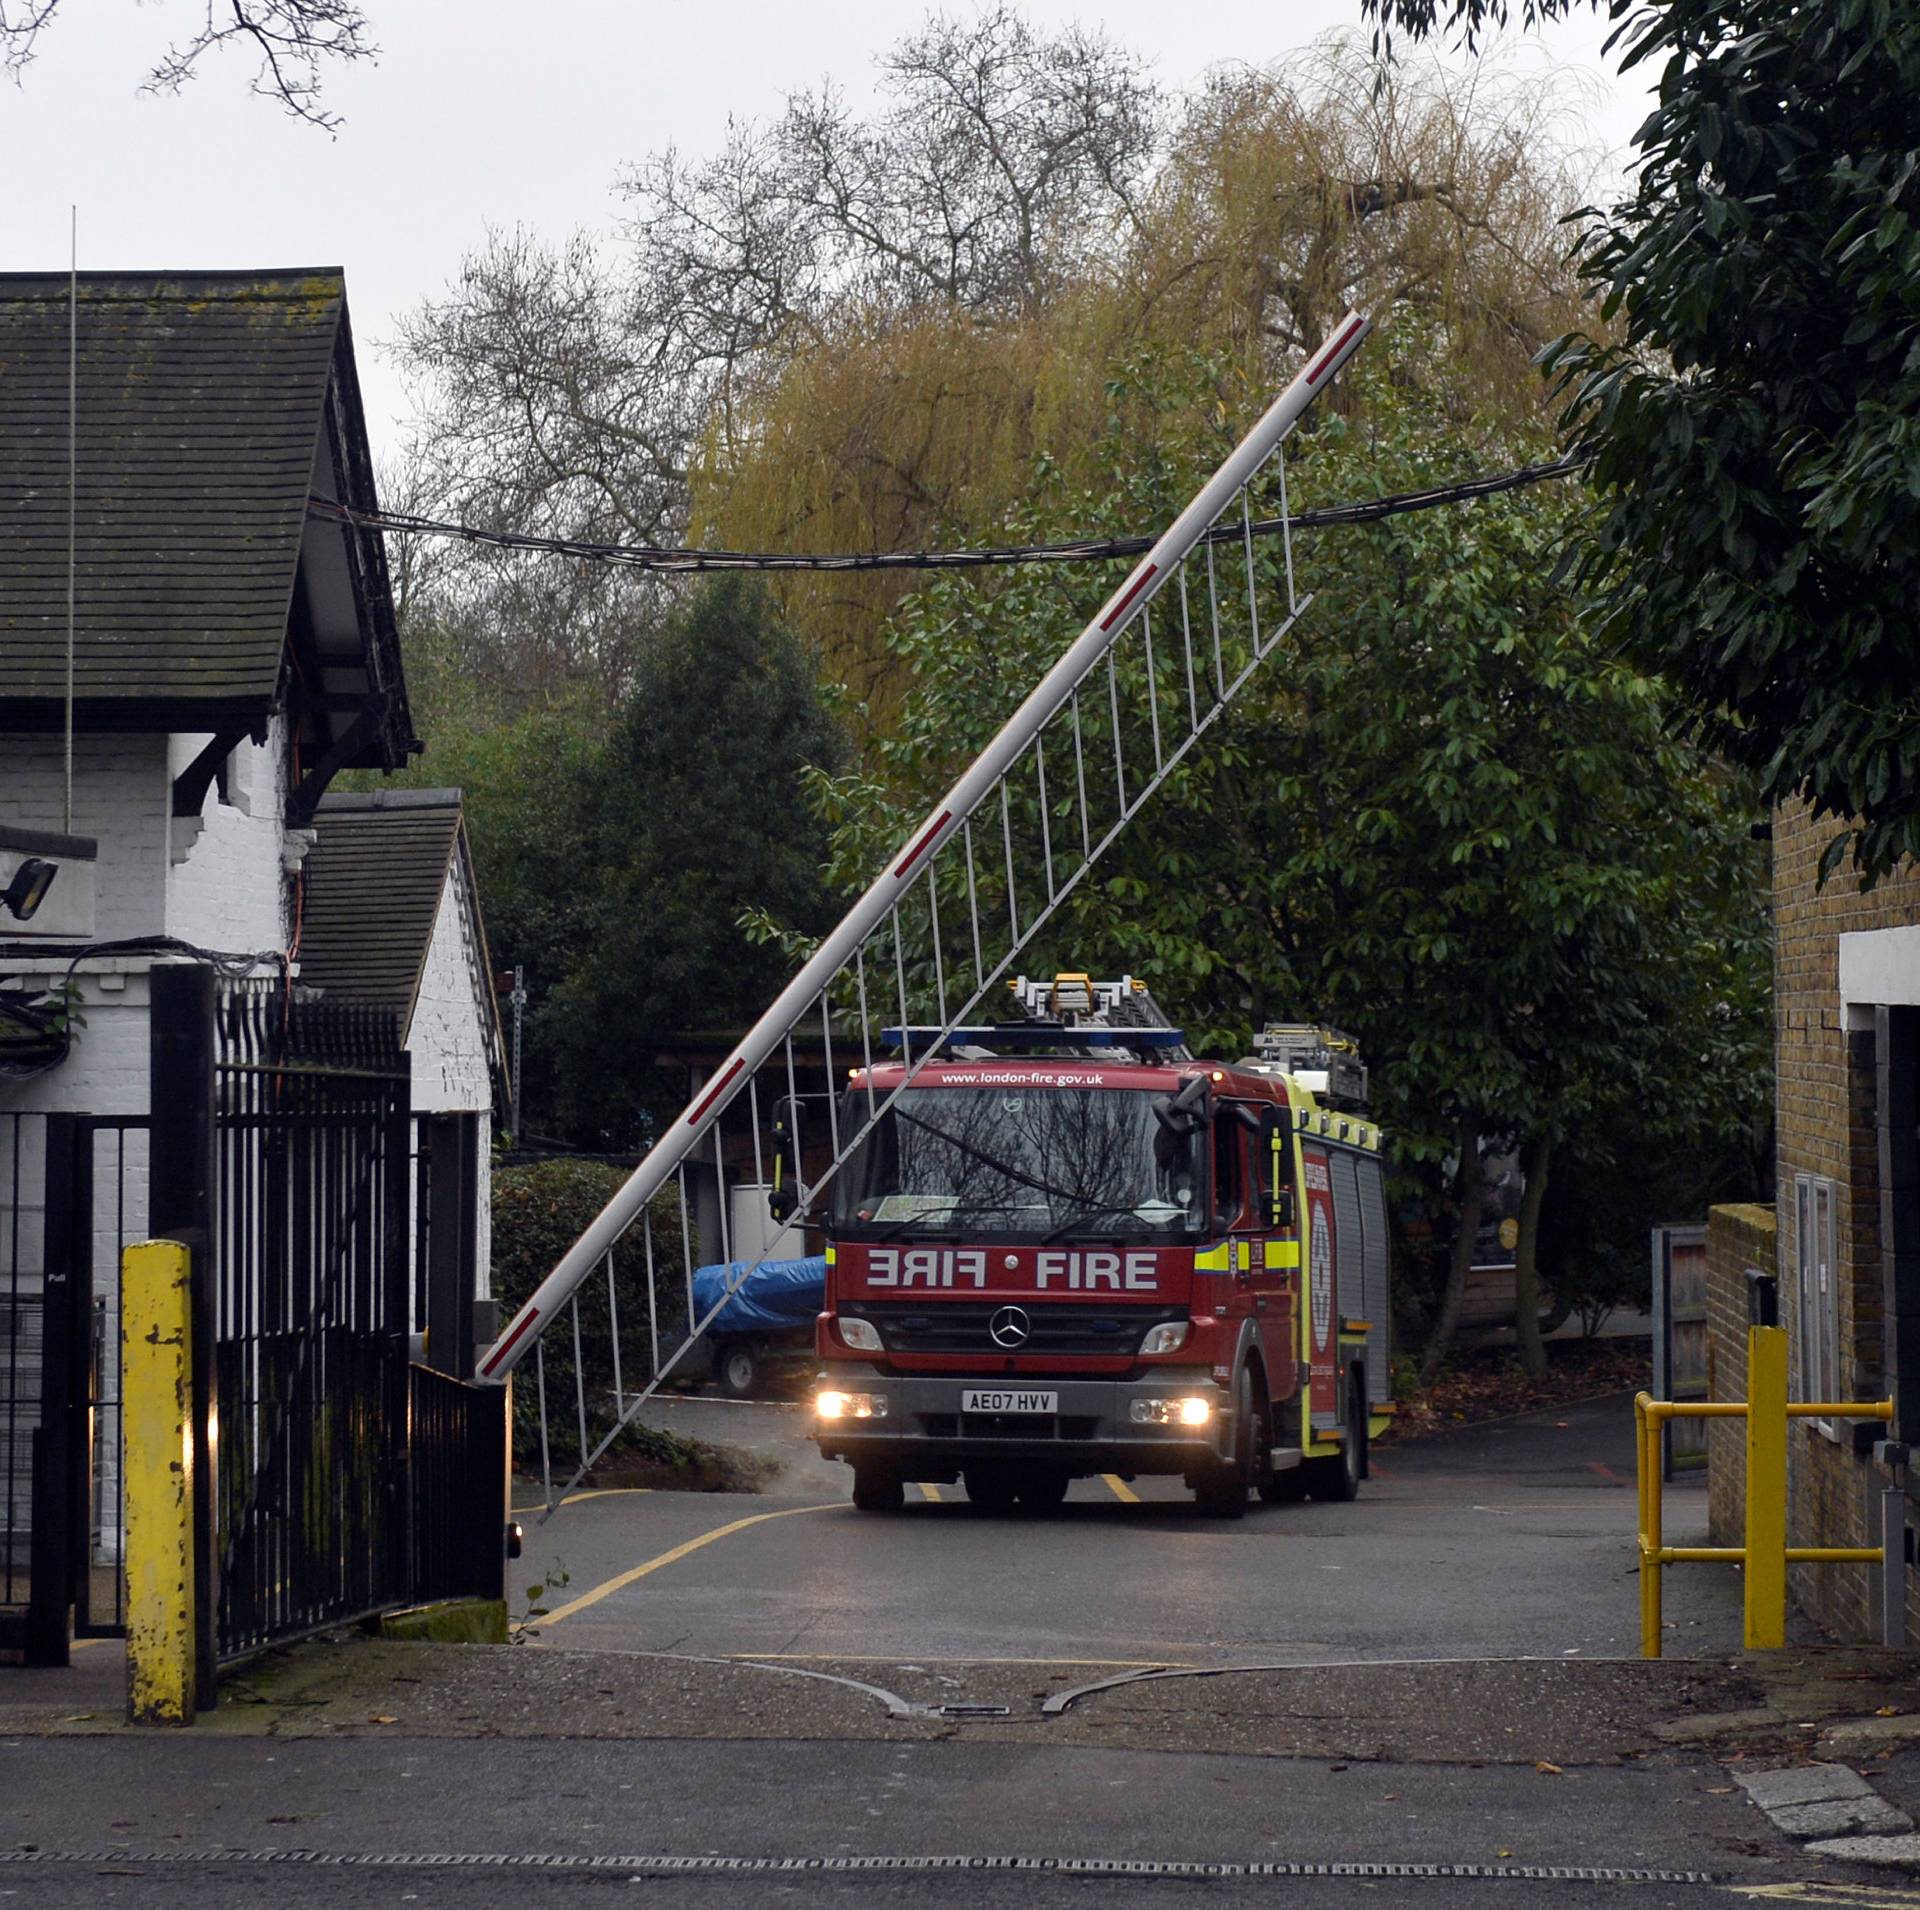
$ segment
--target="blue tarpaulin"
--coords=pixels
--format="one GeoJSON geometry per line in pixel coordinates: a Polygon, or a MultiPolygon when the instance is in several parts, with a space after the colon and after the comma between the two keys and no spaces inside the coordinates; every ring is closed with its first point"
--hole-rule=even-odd
{"type": "Polygon", "coordinates": [[[824,1304],[826,1265],[824,1255],[801,1258],[764,1261],[747,1273],[749,1263],[742,1260],[697,1268],[692,1279],[696,1319],[702,1319],[726,1294],[729,1283],[739,1284],[712,1325],[715,1332],[777,1331],[810,1326],[824,1304]]]}

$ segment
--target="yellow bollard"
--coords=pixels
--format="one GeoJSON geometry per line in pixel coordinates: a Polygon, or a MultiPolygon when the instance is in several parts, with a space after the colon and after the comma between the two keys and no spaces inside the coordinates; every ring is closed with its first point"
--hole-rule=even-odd
{"type": "Polygon", "coordinates": [[[122,1266],[122,1334],[129,1714],[135,1723],[188,1724],[194,1714],[195,1648],[193,1552],[192,1380],[188,1249],[178,1243],[154,1240],[125,1248],[122,1266]]]}
{"type": "Polygon", "coordinates": [[[1746,1464],[1744,1640],[1747,1649],[1776,1649],[1784,1646],[1787,1593],[1787,1514],[1788,1340],[1785,1328],[1753,1327],[1749,1330],[1746,1464]]]}
{"type": "Polygon", "coordinates": [[[1652,1659],[1660,1657],[1662,1620],[1660,1569],[1655,1548],[1649,1458],[1650,1444],[1657,1452],[1658,1432],[1649,1410],[1651,1397],[1643,1391],[1635,1399],[1639,1518],[1639,1581],[1643,1656],[1652,1659]]]}

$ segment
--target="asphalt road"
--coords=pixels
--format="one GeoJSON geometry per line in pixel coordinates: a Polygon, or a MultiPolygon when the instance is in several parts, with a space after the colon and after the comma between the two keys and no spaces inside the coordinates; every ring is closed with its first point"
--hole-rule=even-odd
{"type": "MultiPolygon", "coordinates": [[[[785,1468],[762,1496],[596,1493],[530,1529],[515,1591],[543,1583],[533,1649],[417,1648],[405,1678],[257,1728],[236,1702],[219,1733],[0,1737],[0,1907],[336,1905],[559,1906],[639,1891],[677,1910],[763,1901],[977,1910],[1209,1903],[1465,1910],[1705,1905],[1787,1895],[1800,1902],[1920,1906],[1920,1891],[1858,1875],[1844,1888],[1765,1822],[1708,1754],[1663,1742],[1612,1750],[1603,1698],[1640,1676],[1601,1661],[1638,1655],[1630,1408],[1617,1399],[1384,1451],[1358,1504],[1258,1507],[1232,1525],[1201,1516],[1174,1483],[1085,1481],[1053,1515],[986,1515],[949,1488],[887,1516],[853,1511],[844,1470],[816,1460],[794,1409],[686,1401],[668,1407],[679,1428],[768,1449],[785,1468]],[[1360,1667],[1166,1680],[1087,1699],[1062,1728],[1035,1715],[1037,1694],[1137,1665],[1360,1667]],[[932,1703],[1005,1696],[1018,1714],[1004,1723],[889,1718],[849,1676],[932,1703]],[[743,1655],[786,1668],[777,1674],[709,1662],[743,1655]],[[1366,1713],[1357,1751],[1328,1748],[1366,1713]]],[[[1669,1655],[1693,1658],[1703,1694],[1738,1653],[1738,1578],[1704,1567],[1671,1576],[1669,1655]]],[[[1668,1533],[1692,1538],[1705,1522],[1698,1485],[1672,1490],[1668,1533]]]]}
{"type": "MultiPolygon", "coordinates": [[[[912,1488],[906,1509],[890,1515],[856,1513],[847,1501],[849,1470],[813,1454],[801,1408],[687,1399],[667,1407],[674,1428],[770,1451],[785,1467],[766,1495],[601,1494],[565,1505],[544,1525],[531,1516],[515,1594],[543,1584],[541,1638],[571,1648],[907,1661],[1000,1659],[1129,1663],[1317,1662],[1408,1657],[1637,1656],[1639,1648],[1631,1407],[1624,1396],[1382,1451],[1356,1504],[1258,1505],[1232,1524],[1202,1515],[1176,1479],[1080,1480],[1055,1514],[990,1514],[967,1504],[962,1487],[912,1488]]],[[[1669,1573],[1669,1655],[1705,1656],[1739,1648],[1739,1583],[1733,1571],[1699,1567],[1669,1573]]],[[[1704,1489],[1698,1479],[1669,1487],[1668,1533],[1676,1539],[1704,1532],[1704,1489]]]]}

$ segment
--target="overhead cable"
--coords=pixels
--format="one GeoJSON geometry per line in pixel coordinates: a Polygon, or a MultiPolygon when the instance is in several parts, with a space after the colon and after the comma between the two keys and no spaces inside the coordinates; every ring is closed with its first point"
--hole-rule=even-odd
{"type": "MultiPolygon", "coordinates": [[[[486,547],[561,555],[622,567],[659,572],[942,570],[1044,563],[1095,561],[1136,556],[1153,546],[1154,537],[1141,535],[951,550],[905,550],[826,553],[783,553],[598,542],[488,529],[389,510],[367,511],[313,496],[308,511],[317,518],[393,535],[443,537],[486,547]]],[[[1585,460],[1572,453],[1559,459],[1443,486],[1213,527],[1199,542],[1226,544],[1249,534],[1266,538],[1286,532],[1365,523],[1475,499],[1572,474],[1585,460]]]]}

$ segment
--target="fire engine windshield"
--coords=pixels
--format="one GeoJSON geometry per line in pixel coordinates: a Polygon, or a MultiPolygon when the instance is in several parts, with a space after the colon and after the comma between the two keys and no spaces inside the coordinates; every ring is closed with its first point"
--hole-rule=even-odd
{"type": "MultiPolygon", "coordinates": [[[[1193,1137],[1173,1134],[1153,1116],[1153,1093],[1129,1090],[993,1087],[976,1089],[907,1089],[872,1129],[836,1181],[835,1229],[860,1237],[953,1236],[1035,1239],[1083,1234],[1114,1238],[1184,1236],[1193,1233],[1205,1208],[1193,1137]]],[[[849,1100],[849,1115],[865,1114],[858,1089],[849,1100]]]]}

